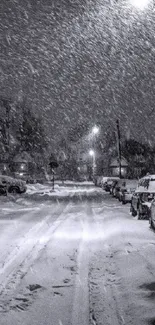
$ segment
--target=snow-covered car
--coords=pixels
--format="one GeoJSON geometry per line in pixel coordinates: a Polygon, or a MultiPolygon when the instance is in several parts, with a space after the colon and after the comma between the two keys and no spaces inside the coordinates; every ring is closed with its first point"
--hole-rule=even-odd
{"type": "Polygon", "coordinates": [[[139,196],[138,213],[138,219],[150,219],[151,204],[153,200],[155,197],[155,193],[141,193],[139,196]]]}
{"type": "Polygon", "coordinates": [[[101,184],[103,176],[98,176],[97,181],[97,186],[101,187],[101,184]]]}
{"type": "Polygon", "coordinates": [[[132,215],[136,214],[138,215],[138,219],[149,219],[150,217],[152,200],[153,201],[155,197],[155,175],[147,175],[139,180],[134,196],[132,198],[130,212],[131,210],[132,215]],[[134,208],[134,200],[137,200],[137,209],[135,206],[134,208]]]}
{"type": "Polygon", "coordinates": [[[123,184],[126,180],[127,179],[119,179],[114,188],[113,194],[115,198],[119,199],[120,201],[120,190],[123,184]]]}
{"type": "Polygon", "coordinates": [[[150,213],[149,222],[151,227],[154,229],[155,229],[155,199],[151,202],[150,213]]]}
{"type": "Polygon", "coordinates": [[[110,193],[114,198],[115,194],[115,188],[118,182],[118,180],[116,180],[112,182],[110,189],[110,193]]]}
{"type": "Polygon", "coordinates": [[[26,186],[26,182],[22,180],[18,179],[8,176],[4,175],[0,175],[0,184],[4,185],[5,187],[6,185],[7,192],[10,193],[22,193],[26,192],[27,187],[26,186]]]}
{"type": "Polygon", "coordinates": [[[101,183],[103,176],[95,175],[93,179],[93,181],[95,185],[95,186],[99,186],[100,188],[101,184],[101,183]]]}
{"type": "Polygon", "coordinates": [[[101,183],[101,187],[103,188],[105,183],[107,182],[108,177],[102,176],[101,183]]]}
{"type": "Polygon", "coordinates": [[[132,198],[132,196],[136,189],[138,182],[138,180],[136,180],[126,179],[123,183],[120,189],[120,194],[119,192],[120,200],[122,203],[123,204],[130,203],[132,198]]]}
{"type": "Polygon", "coordinates": [[[101,183],[102,190],[103,188],[105,190],[107,182],[110,182],[112,185],[112,181],[116,178],[115,177],[109,176],[102,176],[101,183]]]}
{"type": "Polygon", "coordinates": [[[117,177],[109,177],[105,183],[104,182],[103,188],[106,192],[110,192],[110,190],[112,186],[114,181],[118,181],[120,179],[117,177]]]}
{"type": "Polygon", "coordinates": [[[137,216],[138,210],[139,200],[139,196],[140,194],[136,192],[134,192],[131,199],[130,211],[133,217],[134,215],[134,217],[137,216]]]}

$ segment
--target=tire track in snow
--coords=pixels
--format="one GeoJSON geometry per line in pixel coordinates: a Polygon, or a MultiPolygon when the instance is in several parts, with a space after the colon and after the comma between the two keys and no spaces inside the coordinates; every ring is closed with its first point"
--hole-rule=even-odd
{"type": "MultiPolygon", "coordinates": [[[[93,222],[93,228],[96,233],[96,237],[95,237],[98,242],[96,245],[97,251],[99,250],[101,254],[95,252],[95,261],[91,262],[89,274],[89,288],[90,310],[90,324],[95,325],[101,324],[101,318],[102,320],[102,324],[109,325],[125,325],[124,314],[121,305],[119,301],[119,279],[117,276],[115,261],[113,259],[113,252],[112,247],[105,242],[106,236],[105,230],[100,221],[100,215],[96,214],[96,208],[99,208],[94,206],[90,210],[93,222]],[[102,252],[101,249],[101,242],[102,244],[102,252]],[[101,236],[102,232],[104,234],[101,236]]],[[[103,220],[105,223],[104,215],[106,212],[107,205],[106,207],[105,205],[103,215],[103,220]]],[[[92,249],[94,249],[93,244],[92,249]]]]}
{"type": "MultiPolygon", "coordinates": [[[[25,211],[25,209],[20,210],[20,216],[19,214],[19,210],[15,211],[9,213],[9,219],[4,216],[4,220],[0,218],[0,263],[1,267],[0,272],[6,263],[6,260],[11,258],[12,254],[13,254],[13,250],[19,250],[20,244],[23,240],[30,232],[33,227],[33,229],[42,222],[44,222],[43,218],[45,213],[50,211],[48,210],[50,209],[43,207],[39,208],[37,205],[36,207],[28,210],[30,212],[25,211]],[[21,211],[23,212],[21,215],[21,211]],[[17,216],[16,218],[16,214],[17,212],[17,216]],[[35,224],[34,226],[32,225],[35,224]]],[[[54,206],[52,204],[52,208],[54,207],[53,216],[54,217],[56,217],[59,212],[59,206],[54,206]]]]}
{"type": "Polygon", "coordinates": [[[72,325],[77,325],[81,324],[84,325],[88,325],[89,323],[89,304],[88,283],[88,259],[89,261],[88,255],[88,251],[85,246],[84,248],[84,244],[83,241],[80,245],[78,254],[77,263],[77,272],[75,280],[75,288],[73,304],[72,315],[72,325]]]}
{"type": "MultiPolygon", "coordinates": [[[[3,266],[0,270],[0,292],[1,296],[7,294],[8,291],[12,290],[14,291],[20,280],[26,273],[27,271],[34,262],[38,255],[47,243],[51,238],[51,237],[58,227],[64,222],[67,217],[67,211],[70,206],[70,202],[65,205],[61,206],[61,209],[57,211],[58,216],[51,226],[48,225],[51,220],[51,214],[49,214],[40,222],[31,228],[20,241],[19,246],[14,248],[10,255],[8,255],[3,266]]],[[[44,212],[43,208],[41,212],[44,212]]]]}
{"type": "MultiPolygon", "coordinates": [[[[94,244],[94,238],[96,241],[96,236],[93,236],[93,231],[100,232],[100,228],[94,217],[94,214],[92,204],[94,207],[94,201],[90,201],[88,195],[87,199],[89,199],[83,203],[83,207],[84,211],[83,216],[81,222],[83,231],[81,241],[79,246],[79,250],[77,260],[77,268],[78,272],[76,276],[75,283],[75,289],[73,305],[72,320],[72,325],[80,325],[78,324],[86,325],[90,324],[97,325],[95,314],[91,306],[91,302],[90,277],[90,264],[89,266],[90,260],[90,256],[91,252],[90,245],[93,241],[94,244]]],[[[87,196],[87,193],[84,194],[87,196]]]]}
{"type": "Polygon", "coordinates": [[[107,254],[103,262],[103,251],[101,255],[96,258],[93,262],[94,266],[96,263],[96,267],[92,267],[90,271],[90,307],[91,313],[90,324],[94,325],[94,318],[96,324],[101,324],[101,318],[104,325],[121,325],[125,324],[124,316],[124,312],[123,312],[121,303],[119,299],[119,290],[120,280],[116,274],[115,266],[111,260],[111,255],[107,256],[107,254]],[[99,260],[102,260],[101,264],[100,265],[99,260]]]}
{"type": "MultiPolygon", "coordinates": [[[[14,249],[18,250],[19,246],[19,242],[18,244],[19,238],[17,237],[23,238],[21,237],[25,238],[26,233],[27,229],[26,229],[27,227],[29,232],[30,228],[29,224],[31,220],[36,217],[37,212],[38,214],[38,208],[37,210],[30,213],[30,211],[25,213],[21,216],[21,211],[20,214],[20,220],[16,220],[12,222],[11,215],[9,221],[9,225],[8,223],[3,226],[3,229],[1,229],[0,236],[0,266],[1,264],[0,273],[1,273],[3,268],[6,263],[7,260],[12,253],[14,249]],[[24,223],[25,227],[22,227],[24,223]]],[[[0,226],[1,224],[1,220],[3,219],[0,219],[0,226]]],[[[15,215],[15,212],[12,214],[15,215]]],[[[18,217],[19,219],[19,214],[18,217]]]]}
{"type": "MultiPolygon", "coordinates": [[[[75,288],[73,304],[72,315],[72,325],[77,325],[81,324],[84,325],[88,325],[90,317],[89,312],[89,263],[90,253],[88,245],[88,236],[90,228],[89,217],[89,213],[88,215],[89,210],[90,202],[85,201],[83,204],[83,208],[84,212],[82,215],[81,226],[82,224],[82,231],[81,240],[79,246],[77,258],[77,272],[75,280],[75,288]]],[[[87,195],[87,193],[84,194],[87,195]]]]}

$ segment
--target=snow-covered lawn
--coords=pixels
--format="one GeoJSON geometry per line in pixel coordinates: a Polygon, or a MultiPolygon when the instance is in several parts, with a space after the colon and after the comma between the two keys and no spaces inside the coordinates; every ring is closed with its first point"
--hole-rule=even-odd
{"type": "MultiPolygon", "coordinates": [[[[55,202],[49,200],[33,201],[24,196],[13,198],[9,203],[9,198],[1,198],[0,231],[0,325],[15,325],[19,324],[26,325],[82,325],[118,325],[123,324],[128,325],[155,324],[154,300],[155,296],[155,234],[150,228],[148,220],[138,220],[129,214],[129,205],[124,206],[100,189],[92,186],[83,185],[79,187],[62,188],[62,194],[66,193],[67,200],[62,200],[55,202]]],[[[50,193],[48,185],[36,190],[50,193]]]]}

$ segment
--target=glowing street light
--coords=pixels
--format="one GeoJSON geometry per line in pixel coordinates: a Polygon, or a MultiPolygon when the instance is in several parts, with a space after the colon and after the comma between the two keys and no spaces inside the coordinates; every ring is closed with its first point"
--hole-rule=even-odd
{"type": "Polygon", "coordinates": [[[94,134],[97,134],[99,131],[99,127],[95,126],[94,126],[92,130],[93,135],[94,134]]]}
{"type": "Polygon", "coordinates": [[[139,9],[143,10],[146,6],[147,7],[150,1],[151,0],[130,0],[130,2],[131,4],[139,9]]]}
{"type": "Polygon", "coordinates": [[[95,157],[95,153],[94,150],[91,149],[89,152],[89,155],[93,157],[94,155],[95,157]]]}
{"type": "Polygon", "coordinates": [[[92,175],[94,178],[95,174],[96,162],[95,159],[96,161],[95,157],[96,159],[95,155],[95,151],[91,149],[89,150],[89,154],[92,158],[92,175]]]}
{"type": "Polygon", "coordinates": [[[92,158],[92,173],[93,177],[95,176],[96,166],[96,154],[95,150],[93,150],[96,146],[96,139],[97,141],[96,137],[97,139],[96,135],[97,135],[99,131],[99,127],[95,126],[92,129],[91,134],[90,132],[91,147],[94,148],[89,150],[89,154],[92,158]]]}

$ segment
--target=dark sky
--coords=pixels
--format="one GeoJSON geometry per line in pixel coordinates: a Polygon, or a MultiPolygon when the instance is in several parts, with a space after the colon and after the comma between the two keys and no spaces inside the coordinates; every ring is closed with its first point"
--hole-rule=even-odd
{"type": "Polygon", "coordinates": [[[93,123],[100,124],[105,130],[115,125],[116,118],[119,118],[122,132],[138,139],[154,140],[155,132],[155,42],[155,12],[150,0],[150,6],[143,11],[135,8],[130,4],[130,0],[123,1],[97,0],[12,0],[0,0],[0,7],[1,53],[0,62],[1,76],[0,95],[11,98],[15,102],[25,100],[32,109],[39,112],[46,119],[47,127],[50,131],[51,136],[59,137],[65,135],[69,129],[83,122],[88,125],[93,123]]]}

